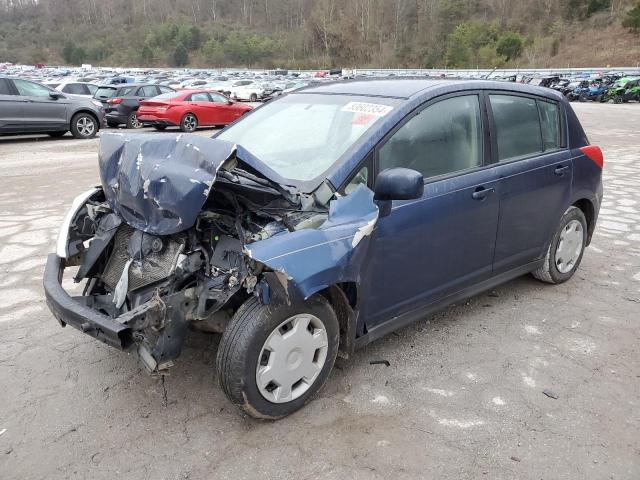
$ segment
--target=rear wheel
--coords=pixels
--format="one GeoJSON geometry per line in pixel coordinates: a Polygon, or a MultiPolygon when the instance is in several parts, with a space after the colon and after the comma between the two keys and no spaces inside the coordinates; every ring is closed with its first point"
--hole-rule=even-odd
{"type": "Polygon", "coordinates": [[[127,128],[132,129],[138,129],[142,127],[143,126],[142,122],[139,121],[136,115],[136,112],[132,112],[129,116],[127,120],[127,128]]]}
{"type": "Polygon", "coordinates": [[[56,131],[52,132],[48,132],[48,135],[52,137],[57,138],[64,136],[67,132],[65,131],[56,131]]]}
{"type": "Polygon", "coordinates": [[[191,113],[186,113],[183,117],[180,123],[180,129],[184,132],[190,133],[196,130],[198,123],[197,117],[191,113]]]}
{"type": "Polygon", "coordinates": [[[614,102],[615,104],[619,104],[623,103],[623,100],[621,96],[620,95],[616,95],[614,98],[614,102]]]}
{"type": "Polygon", "coordinates": [[[325,382],[333,366],[337,354],[339,339],[339,327],[335,313],[324,297],[316,295],[299,305],[262,305],[254,296],[247,300],[238,310],[226,328],[219,345],[216,362],[220,385],[230,401],[250,415],[256,418],[276,419],[291,414],[306,404],[325,382]]]}
{"type": "Polygon", "coordinates": [[[536,278],[545,282],[555,284],[562,283],[570,279],[577,269],[582,259],[587,239],[587,223],[583,213],[579,208],[571,206],[564,214],[550,244],[542,266],[531,274],[536,278]]]}
{"type": "Polygon", "coordinates": [[[73,136],[78,139],[89,139],[95,137],[98,129],[97,119],[88,113],[79,113],[74,115],[71,121],[70,129],[73,136]]]}
{"type": "Polygon", "coordinates": [[[254,93],[253,92],[250,96],[250,101],[252,102],[256,102],[258,99],[257,95],[254,93]]]}

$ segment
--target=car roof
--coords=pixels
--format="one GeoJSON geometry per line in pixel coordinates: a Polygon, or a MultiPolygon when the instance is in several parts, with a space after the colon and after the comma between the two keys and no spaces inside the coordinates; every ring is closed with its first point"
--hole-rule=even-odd
{"type": "Polygon", "coordinates": [[[440,93],[446,93],[460,90],[483,89],[501,90],[519,93],[525,93],[557,99],[562,98],[561,94],[552,89],[519,83],[483,80],[426,79],[422,78],[394,78],[392,79],[377,79],[347,80],[307,87],[291,94],[304,94],[309,93],[320,94],[353,95],[407,99],[424,95],[436,90],[440,93]]]}

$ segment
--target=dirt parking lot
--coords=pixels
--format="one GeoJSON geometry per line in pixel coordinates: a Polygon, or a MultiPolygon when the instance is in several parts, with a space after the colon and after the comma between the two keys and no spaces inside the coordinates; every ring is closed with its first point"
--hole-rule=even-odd
{"type": "Polygon", "coordinates": [[[4,479],[348,479],[639,479],[640,471],[640,104],[575,104],[575,108],[593,143],[601,145],[605,153],[605,199],[595,237],[575,278],[560,286],[548,286],[526,276],[371,344],[335,370],[317,399],[295,415],[277,422],[257,421],[241,416],[218,389],[214,364],[217,336],[192,333],[186,351],[163,382],[144,373],[134,357],[120,353],[72,329],[61,329],[46,307],[41,282],[46,253],[53,251],[58,225],[75,195],[98,183],[97,140],[0,138],[0,477],[4,479]],[[372,359],[387,359],[391,366],[369,365],[372,359]],[[557,400],[542,394],[547,388],[556,394],[557,400]]]}

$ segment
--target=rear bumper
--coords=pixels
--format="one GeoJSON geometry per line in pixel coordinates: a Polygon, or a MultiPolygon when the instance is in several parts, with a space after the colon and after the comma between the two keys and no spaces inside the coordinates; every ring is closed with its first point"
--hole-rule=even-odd
{"type": "Polygon", "coordinates": [[[83,304],[69,295],[63,288],[61,284],[62,275],[64,270],[64,261],[55,254],[48,254],[43,281],[47,305],[62,327],[69,325],[96,339],[113,347],[123,350],[129,349],[133,344],[132,332],[130,327],[83,304]]]}
{"type": "Polygon", "coordinates": [[[145,124],[156,126],[178,126],[178,124],[169,120],[165,118],[149,114],[144,114],[140,115],[136,115],[139,121],[145,124]]]}
{"type": "Polygon", "coordinates": [[[117,112],[108,112],[110,113],[106,113],[106,121],[113,123],[127,123],[128,119],[128,114],[124,114],[117,112]]]}

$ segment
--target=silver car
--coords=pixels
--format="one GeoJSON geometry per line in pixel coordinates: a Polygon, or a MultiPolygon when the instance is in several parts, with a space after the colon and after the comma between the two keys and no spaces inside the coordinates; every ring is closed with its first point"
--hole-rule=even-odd
{"type": "Polygon", "coordinates": [[[0,77],[0,134],[19,134],[46,133],[53,137],[60,137],[70,130],[75,138],[84,139],[93,138],[101,127],[105,125],[105,113],[101,102],[74,95],[66,94],[35,82],[14,78],[0,77]]]}

